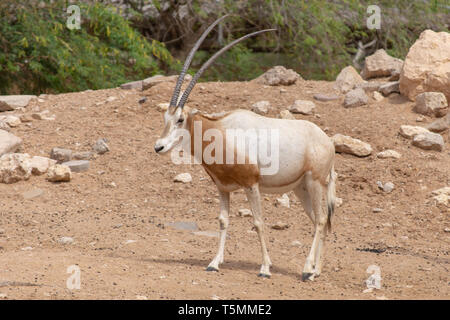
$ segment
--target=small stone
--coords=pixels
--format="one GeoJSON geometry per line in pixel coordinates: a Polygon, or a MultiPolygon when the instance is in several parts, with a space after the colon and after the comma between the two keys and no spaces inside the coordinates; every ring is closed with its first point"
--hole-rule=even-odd
{"type": "Polygon", "coordinates": [[[51,182],[67,182],[71,180],[72,176],[71,172],[69,167],[60,164],[56,164],[56,165],[50,167],[47,173],[47,180],[51,182]]]}
{"type": "Polygon", "coordinates": [[[403,125],[402,124],[399,131],[400,135],[406,138],[410,139],[414,138],[415,135],[426,133],[430,131],[425,128],[417,126],[403,125]]]}
{"type": "Polygon", "coordinates": [[[7,123],[2,120],[0,120],[0,130],[3,130],[8,132],[10,131],[10,127],[7,123]]]}
{"type": "Polygon", "coordinates": [[[94,154],[93,152],[87,151],[85,152],[79,152],[73,153],[72,158],[75,160],[91,160],[93,158],[94,154]]]}
{"type": "Polygon", "coordinates": [[[364,81],[358,73],[353,66],[348,66],[341,70],[341,71],[336,78],[334,86],[337,89],[341,91],[339,92],[346,93],[353,89],[356,85],[360,84],[364,81]]]}
{"type": "Polygon", "coordinates": [[[249,217],[253,216],[252,211],[248,209],[242,208],[244,209],[239,209],[238,211],[238,215],[242,217],[249,217]]]}
{"type": "Polygon", "coordinates": [[[383,95],[379,92],[378,91],[374,91],[373,96],[374,100],[378,102],[382,101],[384,99],[383,95]]]}
{"type": "Polygon", "coordinates": [[[379,91],[385,96],[387,96],[392,93],[399,93],[399,81],[393,81],[382,85],[379,87],[379,91]]]}
{"type": "Polygon", "coordinates": [[[336,100],[340,99],[339,98],[339,96],[335,94],[330,94],[316,93],[318,94],[314,94],[313,98],[316,100],[324,102],[336,100]]]}
{"type": "Polygon", "coordinates": [[[385,159],[390,158],[399,159],[401,158],[401,154],[394,150],[392,150],[388,149],[390,150],[385,150],[381,152],[377,153],[377,157],[381,159],[385,159]]]}
{"type": "Polygon", "coordinates": [[[147,97],[141,97],[138,101],[139,104],[142,104],[146,102],[147,101],[147,97]]]}
{"type": "Polygon", "coordinates": [[[444,147],[444,141],[443,137],[439,134],[435,133],[428,132],[420,134],[415,135],[411,144],[422,149],[427,150],[442,151],[444,147]]]}
{"type": "Polygon", "coordinates": [[[47,172],[49,167],[57,163],[57,161],[46,157],[36,156],[35,156],[31,158],[31,160],[32,174],[37,175],[41,175],[47,172]]]}
{"type": "Polygon", "coordinates": [[[427,127],[427,129],[433,132],[437,132],[436,133],[445,131],[446,130],[450,129],[450,111],[445,117],[438,119],[434,121],[430,124],[427,127]]]}
{"type": "Polygon", "coordinates": [[[71,244],[74,242],[74,239],[70,237],[61,237],[57,242],[64,245],[71,244]]]}
{"type": "Polygon", "coordinates": [[[30,251],[34,249],[30,246],[25,247],[21,248],[22,251],[30,251]]]}
{"type": "Polygon", "coordinates": [[[23,123],[32,122],[33,120],[32,116],[29,114],[24,114],[20,116],[20,121],[23,123]]]}
{"type": "Polygon", "coordinates": [[[21,123],[21,122],[20,118],[13,115],[7,115],[9,116],[2,117],[1,121],[2,120],[3,121],[11,127],[11,128],[19,126],[21,123]]]}
{"type": "Polygon", "coordinates": [[[178,174],[174,179],[174,182],[188,183],[192,181],[192,178],[190,174],[188,173],[180,173],[182,174],[178,174]]]}
{"type": "Polygon", "coordinates": [[[136,240],[127,240],[122,243],[126,244],[130,244],[135,243],[138,241],[136,240]]]}
{"type": "Polygon", "coordinates": [[[258,114],[262,115],[266,114],[269,110],[270,106],[270,103],[267,101],[260,101],[255,103],[254,103],[251,108],[252,111],[258,114]]]}
{"type": "Polygon", "coordinates": [[[7,153],[15,152],[21,147],[22,143],[22,139],[4,130],[0,130],[0,156],[1,156],[7,153]]]}
{"type": "Polygon", "coordinates": [[[301,247],[302,245],[300,241],[296,240],[295,240],[291,242],[291,246],[294,247],[301,247]]]}
{"type": "Polygon", "coordinates": [[[254,80],[258,83],[272,86],[283,85],[291,85],[295,83],[299,79],[301,79],[300,75],[291,69],[287,69],[282,66],[275,66],[254,80]]]}
{"type": "Polygon", "coordinates": [[[315,108],[315,106],[314,102],[306,100],[295,100],[294,103],[289,109],[290,112],[295,114],[312,115],[315,108]]]}
{"type": "Polygon", "coordinates": [[[334,143],[336,151],[337,152],[345,153],[355,155],[360,157],[364,157],[369,155],[373,152],[370,144],[364,142],[358,139],[347,136],[340,134],[336,134],[331,138],[334,143]]]}
{"type": "Polygon", "coordinates": [[[107,98],[106,101],[107,102],[112,102],[118,99],[116,98],[118,97],[112,96],[111,96],[107,98]]]}
{"type": "Polygon", "coordinates": [[[68,149],[60,148],[56,147],[52,149],[50,153],[50,158],[56,160],[58,164],[59,163],[70,161],[72,158],[72,150],[68,149]]]}
{"type": "Polygon", "coordinates": [[[70,160],[72,161],[64,162],[62,164],[67,166],[70,168],[71,172],[77,172],[77,173],[81,172],[88,171],[90,162],[87,160],[70,160]]]}
{"type": "Polygon", "coordinates": [[[289,224],[282,222],[278,221],[278,222],[272,225],[271,228],[277,230],[284,230],[288,228],[289,228],[289,224]]]}
{"type": "Polygon", "coordinates": [[[204,236],[208,237],[219,238],[219,232],[215,231],[197,231],[192,233],[195,235],[204,236]]]}
{"type": "Polygon", "coordinates": [[[372,211],[374,213],[379,213],[383,211],[383,209],[379,208],[373,208],[372,211]]]}
{"type": "Polygon", "coordinates": [[[290,203],[289,198],[287,194],[283,194],[281,198],[277,198],[276,200],[277,202],[277,206],[281,206],[283,207],[290,208],[290,203]]]}
{"type": "Polygon", "coordinates": [[[22,195],[25,200],[29,200],[40,196],[45,192],[41,189],[34,189],[23,193],[22,195]]]}
{"type": "Polygon", "coordinates": [[[345,95],[344,102],[344,107],[348,108],[351,107],[356,107],[366,105],[368,102],[368,97],[364,91],[363,89],[358,88],[350,91],[345,95]]]}
{"type": "Polygon", "coordinates": [[[335,200],[335,204],[338,209],[343,203],[343,199],[342,198],[336,197],[335,200]]]}
{"type": "Polygon", "coordinates": [[[441,117],[448,113],[448,106],[446,98],[444,94],[440,92],[425,92],[416,96],[416,104],[413,110],[417,113],[430,116],[433,115],[437,117],[441,117]]]}
{"type": "Polygon", "coordinates": [[[392,182],[388,182],[384,184],[383,189],[384,192],[388,193],[392,192],[394,188],[394,184],[392,182]]]}
{"type": "Polygon", "coordinates": [[[280,117],[281,119],[296,120],[295,118],[289,110],[284,110],[280,112],[280,117]]]}
{"type": "Polygon", "coordinates": [[[108,145],[107,144],[107,139],[103,138],[99,139],[98,139],[93,146],[93,151],[97,153],[98,154],[103,154],[109,151],[110,150],[108,145]]]}

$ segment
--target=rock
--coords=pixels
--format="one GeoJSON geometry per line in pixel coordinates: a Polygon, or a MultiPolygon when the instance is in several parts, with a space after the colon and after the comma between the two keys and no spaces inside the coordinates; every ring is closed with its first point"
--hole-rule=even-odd
{"type": "Polygon", "coordinates": [[[49,167],[56,164],[58,162],[55,160],[44,157],[38,156],[33,156],[30,161],[32,169],[32,174],[37,175],[41,175],[47,172],[49,167]]]}
{"type": "Polygon", "coordinates": [[[147,101],[147,97],[141,97],[138,101],[139,104],[142,104],[146,102],[147,101]]]}
{"type": "Polygon", "coordinates": [[[0,183],[4,183],[9,184],[22,180],[27,180],[30,178],[32,170],[30,161],[31,159],[29,155],[25,153],[8,153],[0,157],[0,183]]]}
{"type": "Polygon", "coordinates": [[[444,94],[440,92],[424,92],[416,96],[416,104],[413,110],[417,113],[430,116],[433,115],[437,117],[441,117],[447,114],[448,110],[448,106],[446,98],[444,94]]]}
{"type": "Polygon", "coordinates": [[[338,100],[339,98],[339,96],[335,94],[330,94],[316,93],[318,94],[314,94],[313,98],[319,101],[325,102],[329,101],[338,100]]]}
{"type": "MultiPolygon", "coordinates": [[[[442,188],[432,191],[432,195],[434,195],[433,199],[439,204],[447,206],[450,206],[450,187],[446,187],[442,188]]],[[[450,229],[449,231],[445,230],[446,232],[450,232],[450,229]]]]}
{"type": "Polygon", "coordinates": [[[446,32],[435,32],[431,30],[426,30],[421,33],[419,38],[411,47],[405,59],[405,62],[400,77],[400,92],[414,102],[417,95],[424,92],[442,92],[446,97],[447,101],[450,101],[450,33],[446,32]]]}
{"type": "Polygon", "coordinates": [[[77,152],[72,154],[72,159],[77,160],[91,160],[93,158],[94,154],[94,153],[90,151],[87,151],[83,152],[77,152]]]}
{"type": "Polygon", "coordinates": [[[314,102],[306,100],[295,100],[293,105],[289,108],[290,113],[299,114],[310,115],[314,112],[315,106],[314,102]]]}
{"type": "Polygon", "coordinates": [[[0,120],[0,130],[3,130],[8,132],[10,131],[10,127],[7,123],[2,120],[0,120]]]}
{"type": "Polygon", "coordinates": [[[170,104],[171,103],[161,103],[157,105],[157,111],[161,112],[165,112],[168,108],[170,104]]]}
{"type": "Polygon", "coordinates": [[[10,111],[14,110],[18,108],[22,108],[26,107],[29,103],[31,99],[36,98],[36,96],[34,95],[7,95],[5,96],[0,96],[0,111],[10,111]]]}
{"type": "Polygon", "coordinates": [[[282,66],[275,66],[267,71],[263,74],[254,80],[258,83],[272,86],[281,85],[291,85],[295,83],[297,79],[301,79],[300,75],[291,69],[287,69],[282,66]]]}
{"type": "Polygon", "coordinates": [[[388,55],[384,49],[379,49],[372,55],[365,58],[365,64],[363,69],[360,75],[365,79],[389,76],[400,72],[403,66],[403,60],[395,58],[388,55]]]}
{"type": "Polygon", "coordinates": [[[138,80],[140,81],[136,81],[130,82],[120,85],[120,88],[124,90],[133,90],[131,89],[138,90],[142,90],[143,88],[143,84],[142,80],[138,80]]]}
{"type": "Polygon", "coordinates": [[[72,161],[64,162],[61,164],[65,165],[70,168],[71,172],[77,172],[77,173],[81,172],[88,171],[90,162],[87,160],[70,160],[72,161]]]}
{"type": "Polygon", "coordinates": [[[392,192],[394,188],[394,184],[392,182],[388,182],[384,184],[383,189],[384,192],[388,193],[392,192]]]}
{"type": "Polygon", "coordinates": [[[174,182],[177,182],[188,183],[192,181],[192,178],[190,174],[188,173],[182,173],[180,174],[179,174],[174,178],[174,182]]]}
{"type": "Polygon", "coordinates": [[[391,74],[391,75],[388,80],[391,81],[399,81],[400,78],[400,74],[401,70],[393,70],[391,74]]]}
{"type": "Polygon", "coordinates": [[[338,209],[343,203],[343,199],[342,198],[336,197],[335,200],[335,204],[338,209]]]}
{"type": "Polygon", "coordinates": [[[238,211],[238,215],[242,217],[249,217],[253,216],[252,211],[248,209],[239,209],[238,211]]]}
{"type": "Polygon", "coordinates": [[[252,111],[258,114],[262,115],[266,114],[269,110],[270,106],[270,103],[267,101],[260,101],[255,103],[254,103],[251,108],[252,111]]]}
{"type": "Polygon", "coordinates": [[[370,155],[372,151],[370,144],[364,142],[358,139],[347,136],[340,134],[335,134],[331,139],[333,140],[335,147],[336,152],[351,154],[356,156],[363,157],[370,155]]]}
{"type": "Polygon", "coordinates": [[[0,156],[5,155],[3,154],[14,152],[18,150],[20,148],[22,144],[22,140],[14,135],[4,130],[0,130],[0,156]]]}
{"type": "Polygon", "coordinates": [[[13,115],[8,115],[6,116],[0,116],[0,121],[2,121],[6,123],[10,127],[16,127],[20,125],[21,123],[20,118],[13,115]]]}
{"type": "Polygon", "coordinates": [[[22,194],[22,195],[25,200],[29,200],[40,196],[45,192],[41,189],[32,189],[34,190],[27,191],[22,194]]]}
{"type": "Polygon", "coordinates": [[[373,91],[378,91],[380,86],[386,83],[387,82],[373,81],[365,81],[355,86],[355,89],[359,88],[363,89],[366,93],[375,92],[373,91]]]}
{"type": "Polygon", "coordinates": [[[118,99],[116,98],[118,97],[112,96],[108,97],[105,101],[106,102],[112,102],[118,99]]]}
{"type": "Polygon", "coordinates": [[[198,226],[196,222],[184,221],[179,221],[181,222],[176,222],[164,224],[167,226],[172,227],[178,230],[184,230],[195,231],[199,230],[198,226]]]}
{"type": "MultiPolygon", "coordinates": [[[[142,90],[146,90],[161,83],[166,82],[176,82],[178,79],[178,75],[166,76],[159,75],[155,75],[155,76],[147,78],[143,80],[142,81],[142,90]]],[[[189,81],[192,79],[192,75],[186,74],[183,80],[183,82],[189,81]]]]}
{"type": "Polygon", "coordinates": [[[284,110],[280,112],[280,117],[281,119],[296,120],[295,118],[289,110],[284,110]]]}
{"type": "Polygon", "coordinates": [[[417,126],[403,125],[402,124],[399,131],[400,135],[406,138],[411,139],[415,137],[416,135],[429,132],[430,131],[425,128],[417,126]]]}
{"type": "Polygon", "coordinates": [[[373,208],[372,211],[374,213],[379,213],[383,211],[383,209],[379,208],[373,208]]]}
{"type": "Polygon", "coordinates": [[[382,85],[379,87],[379,91],[385,96],[387,96],[392,93],[397,92],[398,94],[399,90],[399,81],[394,81],[392,82],[387,82],[387,83],[382,85]]]}
{"type": "Polygon", "coordinates": [[[301,241],[295,240],[291,242],[291,246],[294,247],[301,247],[302,245],[302,243],[300,242],[301,241]]]}
{"type": "Polygon", "coordinates": [[[392,150],[388,149],[378,153],[377,156],[378,158],[383,159],[392,158],[397,159],[401,158],[401,154],[394,150],[392,150]]]}
{"type": "Polygon", "coordinates": [[[32,116],[29,114],[22,114],[19,118],[22,123],[32,122],[33,120],[32,116]]]}
{"type": "Polygon", "coordinates": [[[109,147],[107,144],[107,139],[103,138],[101,138],[96,141],[92,148],[94,152],[95,152],[98,154],[103,154],[109,151],[109,147]]]}
{"type": "Polygon", "coordinates": [[[282,222],[278,221],[278,222],[272,225],[271,228],[277,230],[284,230],[288,228],[289,228],[289,224],[282,222]]]}
{"type": "Polygon", "coordinates": [[[281,206],[283,207],[290,208],[290,203],[289,196],[287,194],[283,194],[281,198],[277,198],[276,201],[277,206],[281,206]]]}
{"type": "Polygon", "coordinates": [[[47,176],[47,180],[51,182],[68,182],[71,180],[72,176],[70,169],[70,168],[64,165],[60,164],[55,164],[57,165],[52,166],[48,169],[47,176]]]}
{"type": "Polygon", "coordinates": [[[442,132],[450,128],[450,113],[448,113],[445,117],[438,119],[434,121],[430,124],[427,127],[428,130],[434,132],[442,132]]]}
{"type": "Polygon", "coordinates": [[[429,150],[442,151],[444,146],[444,140],[443,138],[440,134],[428,132],[426,133],[422,133],[417,135],[413,137],[412,145],[413,145],[425,150],[429,150]]]}
{"type": "Polygon", "coordinates": [[[357,88],[359,89],[354,89],[348,92],[345,96],[344,103],[344,107],[348,108],[351,107],[356,107],[360,106],[365,105],[368,103],[368,97],[364,91],[363,89],[357,88]]]}
{"type": "Polygon", "coordinates": [[[192,233],[195,235],[204,236],[210,237],[219,238],[220,235],[219,232],[215,231],[197,231],[192,233]]]}
{"type": "Polygon", "coordinates": [[[334,87],[343,93],[346,93],[355,88],[355,86],[360,84],[364,82],[364,81],[355,69],[355,68],[351,66],[348,66],[341,70],[341,71],[338,75],[335,81],[334,87]]]}
{"type": "Polygon", "coordinates": [[[73,150],[56,147],[52,149],[50,153],[50,158],[56,160],[58,164],[69,161],[72,159],[72,151],[73,150]]]}
{"type": "Polygon", "coordinates": [[[74,239],[70,237],[62,237],[58,239],[57,242],[64,245],[71,244],[74,242],[74,239]]]}
{"type": "Polygon", "coordinates": [[[379,102],[383,100],[384,98],[380,92],[376,91],[373,92],[373,97],[375,101],[379,102]]]}

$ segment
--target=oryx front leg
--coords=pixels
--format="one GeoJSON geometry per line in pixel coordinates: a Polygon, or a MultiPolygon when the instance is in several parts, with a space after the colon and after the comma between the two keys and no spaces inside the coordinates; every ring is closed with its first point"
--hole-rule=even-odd
{"type": "Polygon", "coordinates": [[[267,249],[264,236],[264,223],[261,212],[261,201],[260,196],[259,187],[256,183],[254,186],[245,189],[247,196],[251,206],[253,215],[254,223],[261,245],[262,254],[263,258],[262,265],[260,271],[259,276],[269,278],[271,275],[270,271],[271,261],[267,249]]]}
{"type": "Polygon", "coordinates": [[[227,230],[229,223],[229,218],[230,196],[230,192],[223,192],[219,190],[220,202],[220,213],[219,217],[220,231],[220,235],[219,246],[217,254],[208,266],[206,270],[209,271],[219,271],[219,264],[223,262],[224,258],[224,253],[227,230]]]}

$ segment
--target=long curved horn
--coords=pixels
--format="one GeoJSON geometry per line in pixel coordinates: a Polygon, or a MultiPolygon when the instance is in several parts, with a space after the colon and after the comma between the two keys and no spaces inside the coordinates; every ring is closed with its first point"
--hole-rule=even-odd
{"type": "Polygon", "coordinates": [[[170,102],[170,106],[175,107],[177,104],[178,98],[184,78],[187,71],[197,50],[206,37],[215,26],[229,15],[227,14],[218,19],[207,28],[202,35],[197,41],[186,59],[182,70],[178,78],[174,91],[173,95],[170,102]]]}
{"type": "Polygon", "coordinates": [[[184,92],[177,107],[183,108],[186,101],[189,95],[196,83],[198,79],[201,75],[219,56],[232,47],[238,43],[248,38],[264,32],[273,31],[277,29],[264,29],[266,30],[261,30],[244,36],[230,43],[214,54],[197,72],[184,92]]]}

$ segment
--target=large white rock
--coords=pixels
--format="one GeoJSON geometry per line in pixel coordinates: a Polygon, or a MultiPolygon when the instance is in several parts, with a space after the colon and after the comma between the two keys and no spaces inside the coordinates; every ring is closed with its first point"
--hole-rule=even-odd
{"type": "Polygon", "coordinates": [[[47,180],[51,182],[67,182],[71,180],[72,176],[72,174],[70,168],[64,165],[60,164],[57,164],[52,166],[48,169],[47,176],[47,180]]]}
{"type": "Polygon", "coordinates": [[[419,38],[411,47],[405,59],[405,62],[400,77],[400,92],[414,102],[417,95],[424,92],[442,92],[450,102],[450,33],[446,32],[435,32],[431,30],[426,30],[421,33],[419,38]]]}
{"type": "Polygon", "coordinates": [[[188,183],[192,181],[192,178],[190,174],[188,173],[182,173],[180,174],[179,174],[174,178],[174,182],[177,182],[188,183]]]}
{"type": "Polygon", "coordinates": [[[450,113],[447,113],[447,115],[441,118],[437,119],[431,123],[427,126],[427,129],[433,132],[440,132],[450,129],[450,113]]]}
{"type": "Polygon", "coordinates": [[[377,157],[381,159],[385,159],[390,158],[398,159],[401,158],[401,154],[394,150],[389,149],[381,152],[377,153],[377,157]]]}
{"type": "Polygon", "coordinates": [[[351,66],[348,66],[341,70],[336,79],[334,84],[335,88],[339,90],[343,93],[346,93],[353,89],[354,87],[363,83],[364,83],[364,81],[355,69],[355,68],[351,66]]]}
{"type": "Polygon", "coordinates": [[[429,130],[425,128],[417,126],[403,125],[402,124],[399,131],[400,135],[406,138],[411,139],[415,137],[416,135],[429,132],[429,130]]]}
{"type": "Polygon", "coordinates": [[[364,67],[361,73],[362,77],[366,79],[377,77],[381,77],[390,76],[393,74],[398,74],[401,70],[404,62],[400,59],[395,58],[387,54],[384,49],[378,49],[373,55],[366,57],[364,67]]]}
{"type": "Polygon", "coordinates": [[[429,150],[442,151],[444,147],[444,142],[443,138],[440,134],[429,132],[420,134],[414,136],[412,143],[413,145],[425,150],[429,150]]]}
{"type": "Polygon", "coordinates": [[[0,130],[0,156],[4,154],[17,151],[20,147],[22,143],[22,140],[16,136],[4,130],[0,130]]]}
{"type": "Polygon", "coordinates": [[[27,106],[32,98],[36,98],[36,96],[32,95],[8,95],[4,96],[0,96],[0,111],[9,111],[14,110],[18,108],[22,108],[27,106]]]}
{"type": "Polygon", "coordinates": [[[433,115],[437,117],[441,117],[448,113],[448,106],[446,98],[444,94],[440,92],[424,92],[416,96],[416,104],[414,108],[414,111],[420,114],[429,115],[433,115]]]}
{"type": "Polygon", "coordinates": [[[29,155],[25,153],[9,153],[0,157],[0,182],[10,184],[22,180],[27,180],[30,178],[32,171],[31,163],[30,161],[31,159],[29,155]]]}
{"type": "Polygon", "coordinates": [[[348,108],[352,107],[356,107],[360,106],[365,105],[368,103],[368,97],[363,89],[359,88],[350,91],[345,95],[344,102],[344,107],[348,108]]]}
{"type": "Polygon", "coordinates": [[[335,134],[331,139],[333,140],[335,147],[336,152],[351,154],[356,156],[363,157],[370,155],[372,151],[370,144],[364,142],[358,139],[347,136],[340,134],[335,134]]]}
{"type": "Polygon", "coordinates": [[[274,86],[279,85],[291,85],[295,83],[299,79],[301,79],[300,75],[291,69],[287,69],[282,66],[275,66],[267,71],[263,74],[254,80],[256,82],[262,84],[274,86]]]}

